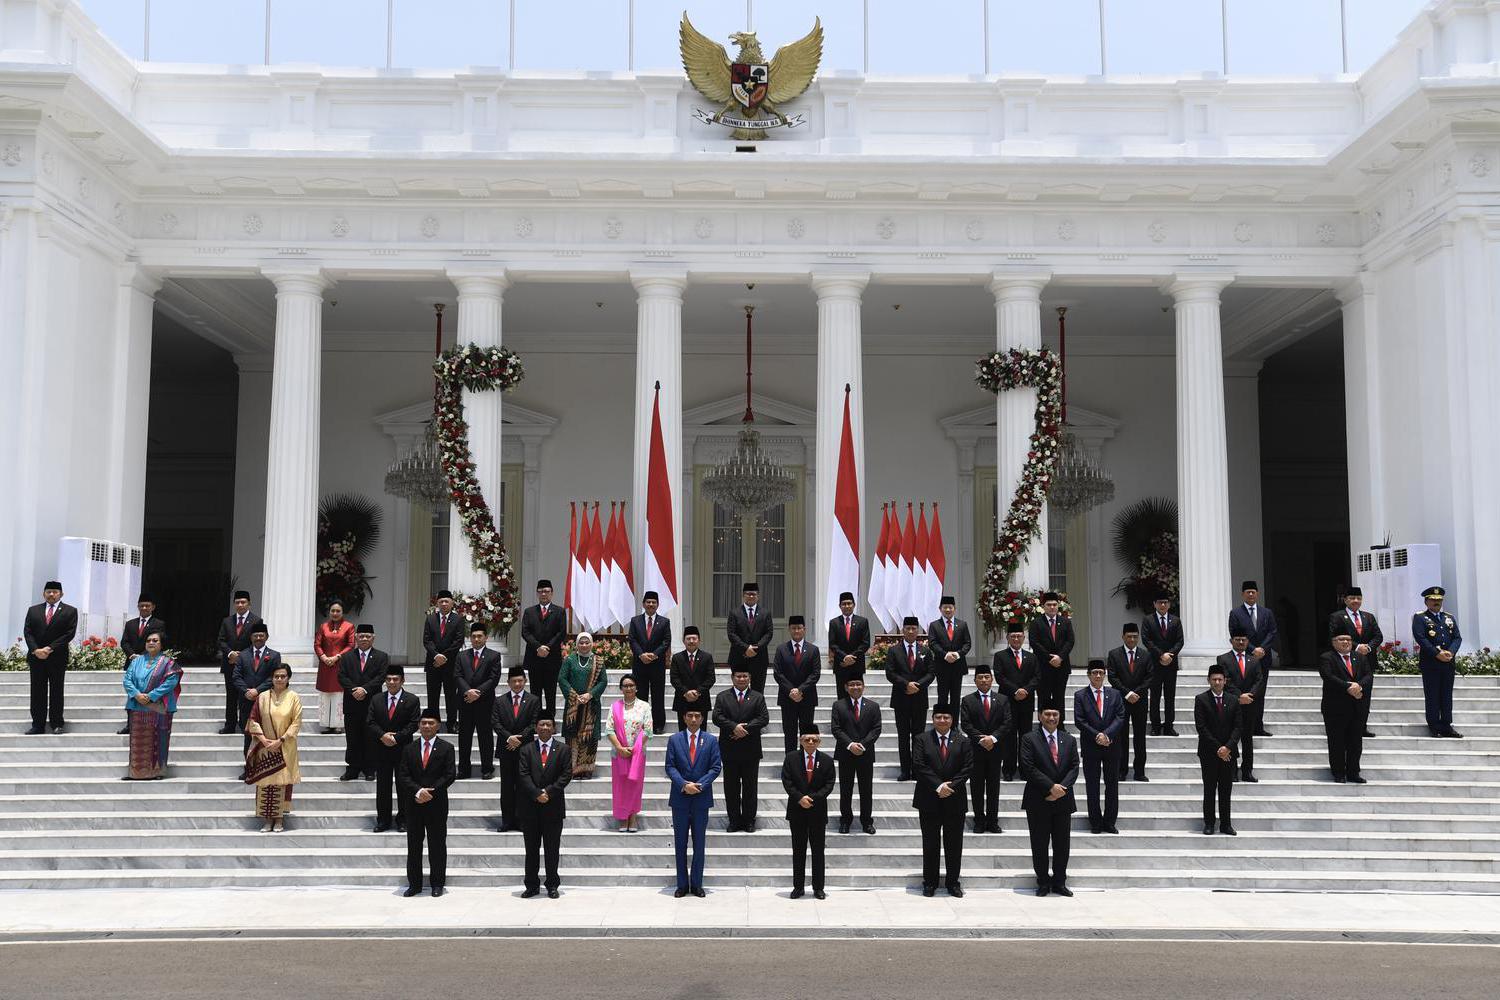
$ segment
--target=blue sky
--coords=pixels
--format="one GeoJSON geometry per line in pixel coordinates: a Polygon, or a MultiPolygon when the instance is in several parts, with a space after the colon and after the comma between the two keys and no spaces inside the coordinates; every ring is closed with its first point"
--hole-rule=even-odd
{"type": "MultiPolygon", "coordinates": [[[[634,65],[638,70],[677,69],[677,21],[685,7],[698,28],[718,40],[746,26],[747,10],[767,50],[805,34],[817,13],[826,26],[823,71],[861,71],[865,62],[865,7],[869,9],[868,61],[871,73],[984,73],[987,11],[989,66],[992,72],[1098,73],[1100,0],[748,0],[563,0],[269,0],[271,61],[348,66],[386,66],[388,10],[394,67],[508,66],[513,4],[517,69],[598,70],[625,69],[631,64],[630,25],[634,10],[634,65]]],[[[1106,56],[1109,73],[1185,74],[1220,71],[1223,59],[1220,11],[1227,11],[1230,74],[1338,73],[1342,66],[1339,0],[1140,0],[1102,0],[1106,56]]],[[[153,61],[262,64],[265,60],[268,0],[150,0],[150,57],[153,61]]],[[[1345,0],[1350,70],[1360,71],[1379,56],[1424,4],[1424,0],[1345,0]]],[[[124,51],[139,59],[144,53],[147,0],[80,0],[81,5],[124,51]]]]}

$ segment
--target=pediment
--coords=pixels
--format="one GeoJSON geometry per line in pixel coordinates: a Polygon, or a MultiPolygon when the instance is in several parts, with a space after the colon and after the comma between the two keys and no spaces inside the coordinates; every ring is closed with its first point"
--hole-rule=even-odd
{"type": "MultiPolygon", "coordinates": [[[[812,410],[752,392],[752,404],[757,427],[786,426],[813,428],[816,424],[816,413],[812,410]]],[[[741,394],[686,409],[683,414],[684,427],[700,427],[721,426],[737,430],[744,413],[745,399],[741,394]]]]}

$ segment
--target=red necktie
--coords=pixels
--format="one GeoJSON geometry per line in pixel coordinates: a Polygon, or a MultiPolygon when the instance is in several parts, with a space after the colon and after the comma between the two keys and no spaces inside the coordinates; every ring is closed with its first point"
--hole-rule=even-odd
{"type": "Polygon", "coordinates": [[[1244,655],[1241,653],[1237,655],[1238,668],[1241,675],[1241,679],[1243,680],[1245,676],[1245,664],[1244,655]]]}
{"type": "Polygon", "coordinates": [[[543,768],[547,766],[549,754],[549,743],[541,743],[540,757],[543,768]]]}
{"type": "Polygon", "coordinates": [[[368,652],[362,651],[360,655],[361,669],[362,673],[367,668],[368,652]]]}
{"type": "Polygon", "coordinates": [[[846,641],[852,641],[852,620],[846,616],[845,620],[846,636],[846,641]]]}
{"type": "Polygon", "coordinates": [[[948,742],[946,737],[942,737],[940,740],[940,757],[943,762],[946,762],[948,750],[948,742]]]}
{"type": "Polygon", "coordinates": [[[1356,613],[1353,617],[1357,635],[1362,635],[1362,616],[1356,613]]]}
{"type": "Polygon", "coordinates": [[[260,649],[256,649],[254,657],[254,670],[258,671],[261,663],[262,654],[260,649]]]}
{"type": "Polygon", "coordinates": [[[1097,689],[1095,693],[1097,712],[1102,720],[1102,689],[1097,689]]]}
{"type": "Polygon", "coordinates": [[[143,636],[147,621],[147,620],[143,618],[138,621],[138,638],[143,636]]]}
{"type": "Polygon", "coordinates": [[[446,615],[440,615],[440,639],[445,635],[446,627],[446,615]]]}
{"type": "Polygon", "coordinates": [[[1223,702],[1222,695],[1216,695],[1218,714],[1222,717],[1224,704],[1223,702]]]}
{"type": "Polygon", "coordinates": [[[549,607],[544,605],[541,609],[541,617],[544,621],[549,613],[549,607]]]}
{"type": "Polygon", "coordinates": [[[428,765],[431,749],[431,742],[424,742],[423,746],[422,761],[422,765],[425,770],[428,765]]]}
{"type": "Polygon", "coordinates": [[[1056,618],[1052,619],[1049,619],[1049,626],[1051,634],[1051,637],[1055,643],[1057,637],[1056,626],[1056,618]]]}
{"type": "Polygon", "coordinates": [[[1023,669],[1023,655],[1020,649],[1015,649],[1014,653],[1016,661],[1017,670],[1019,671],[1023,669]]]}
{"type": "Polygon", "coordinates": [[[950,642],[953,640],[954,633],[952,619],[947,620],[947,637],[950,642]]]}
{"type": "Polygon", "coordinates": [[[653,624],[653,618],[647,618],[645,625],[645,638],[649,641],[651,635],[653,624]]]}
{"type": "Polygon", "coordinates": [[[860,715],[861,701],[854,701],[854,711],[855,719],[858,720],[860,715]]]}
{"type": "Polygon", "coordinates": [[[45,621],[49,625],[55,613],[55,605],[48,604],[46,610],[45,621]]]}
{"type": "Polygon", "coordinates": [[[1060,756],[1055,735],[1048,735],[1051,755],[1054,765],[1060,764],[1060,756]]]}
{"type": "Polygon", "coordinates": [[[519,713],[519,707],[521,700],[520,696],[517,694],[513,696],[513,719],[518,719],[519,713]]]}
{"type": "Polygon", "coordinates": [[[907,648],[909,665],[910,667],[915,668],[917,662],[916,655],[916,648],[914,644],[909,644],[907,648]]]}
{"type": "Polygon", "coordinates": [[[794,645],[794,661],[796,665],[800,666],[802,655],[801,646],[800,642],[795,644],[794,645]]]}
{"type": "Polygon", "coordinates": [[[988,693],[982,693],[981,697],[983,708],[983,714],[987,721],[990,713],[990,703],[988,693]]]}
{"type": "Polygon", "coordinates": [[[748,609],[748,619],[752,622],[755,618],[755,607],[751,605],[748,609]]]}
{"type": "Polygon", "coordinates": [[[690,764],[695,763],[696,757],[696,737],[691,735],[689,737],[689,754],[690,764]]]}
{"type": "Polygon", "coordinates": [[[243,616],[237,619],[235,630],[236,637],[240,637],[244,624],[243,616]]]}
{"type": "Polygon", "coordinates": [[[1347,654],[1343,654],[1343,660],[1348,674],[1351,680],[1354,676],[1351,659],[1347,654]]]}
{"type": "Polygon", "coordinates": [[[815,760],[814,755],[808,754],[806,762],[806,774],[809,787],[811,786],[813,779],[815,760]]]}
{"type": "Polygon", "coordinates": [[[396,695],[393,694],[388,696],[388,719],[393,720],[395,708],[398,700],[396,695]]]}
{"type": "Polygon", "coordinates": [[[1127,659],[1128,669],[1131,674],[1133,674],[1134,660],[1134,651],[1127,649],[1127,659]]]}

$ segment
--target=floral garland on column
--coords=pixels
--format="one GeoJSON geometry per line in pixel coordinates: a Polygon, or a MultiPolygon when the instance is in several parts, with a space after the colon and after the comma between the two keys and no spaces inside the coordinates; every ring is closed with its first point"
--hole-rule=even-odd
{"type": "Polygon", "coordinates": [[[1021,388],[1037,389],[1035,423],[1025,465],[994,542],[976,610],[990,632],[1003,635],[1010,614],[1021,606],[1040,605],[1036,595],[1008,589],[1009,581],[1031,541],[1040,536],[1040,520],[1060,452],[1061,428],[1061,368],[1057,355],[1045,348],[1033,351],[1017,349],[989,354],[976,362],[975,382],[992,393],[1021,388]]]}
{"type": "Polygon", "coordinates": [[[514,569],[477,479],[475,463],[469,445],[469,429],[463,414],[463,391],[509,391],[525,377],[524,367],[515,352],[499,347],[482,347],[470,344],[444,351],[434,363],[437,386],[435,396],[435,416],[440,455],[452,500],[476,565],[488,575],[491,589],[480,595],[453,594],[458,612],[501,633],[508,631],[520,615],[514,569]]]}

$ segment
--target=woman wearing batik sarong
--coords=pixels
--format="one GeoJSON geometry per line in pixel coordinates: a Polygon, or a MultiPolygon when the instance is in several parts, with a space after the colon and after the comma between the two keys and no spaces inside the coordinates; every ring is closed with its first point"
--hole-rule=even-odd
{"type": "Polygon", "coordinates": [[[573,778],[589,778],[593,776],[600,733],[600,702],[607,685],[607,674],[602,660],[593,653],[593,638],[589,632],[580,632],[575,642],[575,648],[564,661],[559,674],[559,687],[565,702],[563,734],[572,755],[573,778]]]}
{"type": "Polygon", "coordinates": [[[637,832],[638,813],[641,809],[645,772],[646,743],[652,734],[650,704],[637,698],[637,686],[633,675],[627,674],[618,682],[622,697],[613,704],[611,710],[611,723],[607,731],[613,751],[611,767],[613,816],[620,822],[619,832],[637,832]]]}
{"type": "Polygon", "coordinates": [[[144,652],[133,657],[127,666],[123,681],[129,725],[129,772],[124,780],[156,780],[165,777],[173,718],[177,708],[183,671],[174,659],[163,653],[163,634],[157,630],[146,633],[143,642],[144,652]]]}
{"type": "Polygon", "coordinates": [[[300,780],[297,742],[301,724],[302,706],[299,696],[289,685],[291,669],[282,663],[273,671],[271,689],[260,694],[251,712],[246,729],[253,742],[246,761],[247,780],[253,779],[257,795],[256,813],[264,820],[261,832],[283,832],[285,814],[290,810],[293,788],[300,780]]]}

